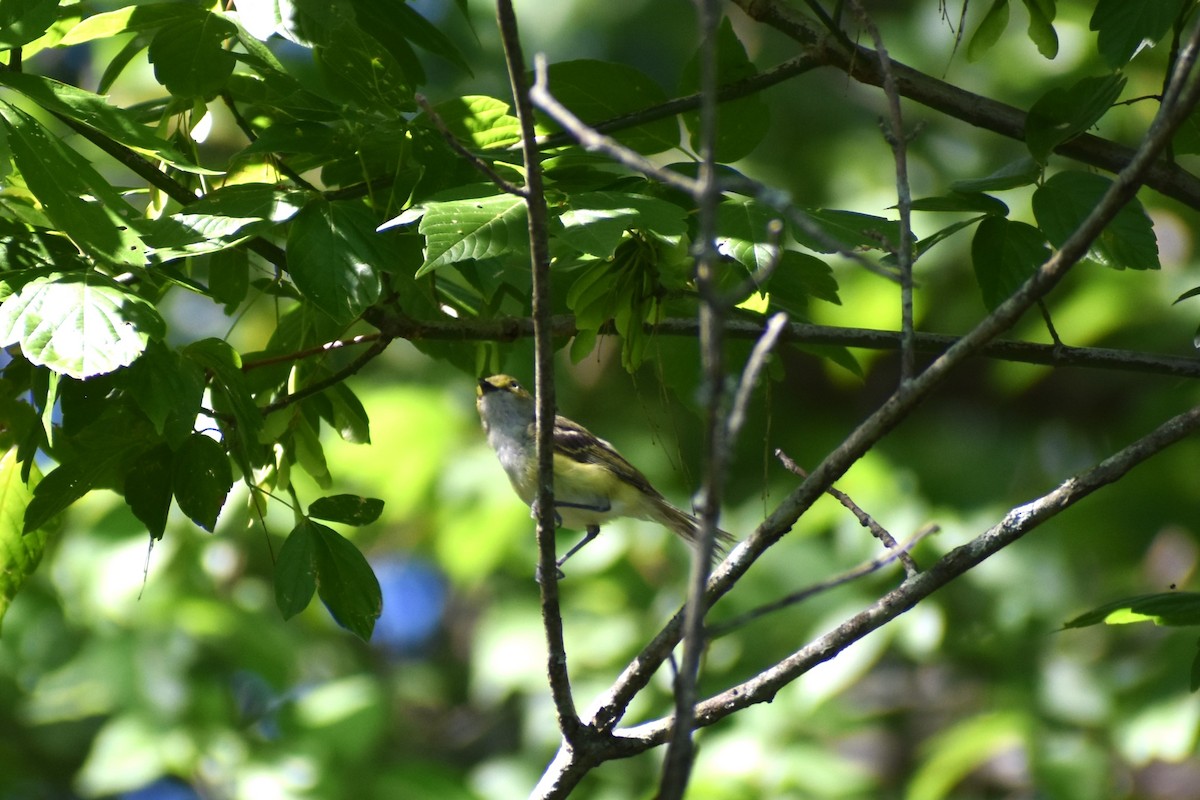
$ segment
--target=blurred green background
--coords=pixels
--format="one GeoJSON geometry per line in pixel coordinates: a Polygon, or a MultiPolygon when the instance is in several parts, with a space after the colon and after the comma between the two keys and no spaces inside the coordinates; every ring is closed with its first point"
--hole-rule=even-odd
{"type": "MultiPolygon", "coordinates": [[[[384,612],[369,645],[336,627],[319,603],[285,624],[274,605],[271,562],[292,519],[279,507],[263,529],[251,525],[243,495],[231,500],[214,535],[205,535],[181,517],[155,548],[119,498],[94,493],[64,519],[39,570],[5,618],[0,658],[0,799],[516,798],[529,793],[559,740],[545,683],[532,525],[483,440],[473,405],[473,378],[400,342],[351,382],[372,418],[371,446],[325,442],[337,489],[387,500],[380,522],[344,533],[367,553],[384,589],[384,612]]],[[[1200,701],[1187,690],[1196,633],[1137,626],[1057,632],[1064,620],[1117,596],[1190,587],[1197,559],[1197,443],[1188,440],[1067,513],[756,708],[703,731],[691,798],[1200,798],[1200,701]]],[[[1074,369],[1049,369],[980,361],[966,367],[838,484],[899,539],[932,521],[943,529],[915,551],[922,565],[989,527],[1005,513],[1198,401],[1197,388],[1180,380],[1074,369]]],[[[801,204],[890,216],[895,200],[890,154],[877,126],[883,97],[833,71],[818,71],[769,90],[771,137],[740,169],[790,191],[801,204]]],[[[686,548],[649,523],[621,522],[573,559],[562,591],[567,649],[578,703],[584,710],[681,603],[688,568],[686,548]]],[[[797,482],[771,456],[776,447],[811,468],[887,395],[899,374],[892,354],[859,353],[862,377],[794,351],[780,357],[739,444],[721,526],[743,537],[797,482]]],[[[559,408],[611,441],[676,503],[685,507],[700,472],[695,343],[660,335],[645,368],[627,376],[611,341],[578,365],[559,361],[559,408]]],[[[1150,275],[1082,265],[1049,299],[1056,326],[1067,343],[1191,354],[1195,309],[1169,303],[1196,283],[1194,212],[1147,191],[1140,196],[1155,220],[1164,269],[1150,275]]],[[[964,87],[1026,108],[1047,86],[1097,72],[1089,2],[1058,2],[1061,54],[1051,63],[1023,35],[1023,8],[989,59],[971,64],[954,47],[959,8],[915,2],[869,3],[894,57],[964,87]]],[[[559,59],[593,57],[633,64],[673,91],[695,43],[693,6],[683,0],[518,2],[526,51],[559,59]]],[[[718,621],[873,558],[877,544],[844,509],[829,499],[818,504],[713,612],[718,621]]],[[[862,608],[901,579],[895,566],[714,641],[700,688],[707,695],[747,679],[862,608]]],[[[914,196],[944,193],[951,180],[986,175],[1019,155],[1023,147],[906,103],[907,123],[922,126],[911,147],[914,196]]],[[[431,61],[431,101],[471,94],[507,95],[490,4],[469,3],[477,39],[446,3],[413,3],[455,38],[476,70],[470,77],[431,61]]],[[[962,237],[918,264],[917,322],[923,330],[961,333],[984,314],[962,237]]],[[[834,264],[842,305],[813,304],[814,322],[895,329],[899,306],[893,286],[844,262],[834,264]]],[[[660,753],[597,768],[575,795],[602,800],[652,796],[660,753]]],[[[760,69],[791,56],[795,46],[731,10],[736,29],[760,69]]],[[[1166,53],[1153,52],[1131,65],[1129,95],[1158,92],[1166,53]]],[[[182,298],[169,325],[192,336],[228,323],[182,298]]],[[[1128,143],[1143,129],[1153,108],[1135,103],[1099,134],[1128,143]]],[[[661,674],[631,711],[629,724],[669,710],[669,675],[661,674]]],[[[522,343],[503,350],[504,369],[531,383],[531,349],[522,343]]],[[[241,348],[259,347],[271,328],[249,316],[232,333],[241,348]]],[[[1014,332],[1023,339],[1049,341],[1033,314],[1014,332]]],[[[1028,190],[1004,194],[1017,219],[1028,218],[1028,190]]],[[[916,233],[925,236],[954,218],[924,214],[916,233]]],[[[132,73],[114,91],[142,92],[132,73]]],[[[970,6],[968,32],[985,9],[970,6]]]]}

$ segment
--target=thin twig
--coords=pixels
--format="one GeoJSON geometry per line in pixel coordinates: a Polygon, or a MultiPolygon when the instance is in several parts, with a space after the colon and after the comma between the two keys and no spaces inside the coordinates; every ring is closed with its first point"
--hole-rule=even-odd
{"type": "Polygon", "coordinates": [[[393,338],[382,335],[372,343],[372,345],[344,367],[274,402],[262,407],[261,412],[264,417],[342,382],[359,371],[368,363],[386,350],[393,338]]]}
{"type": "Polygon", "coordinates": [[[710,640],[723,636],[760,618],[866,576],[910,555],[912,548],[921,540],[940,531],[940,527],[935,524],[927,524],[901,544],[894,543],[892,549],[839,575],[829,578],[716,624],[708,626],[706,632],[710,640]]]}
{"type": "Polygon", "coordinates": [[[414,95],[416,102],[428,116],[449,146],[476,169],[483,174],[504,192],[524,198],[528,196],[527,189],[517,186],[503,177],[487,162],[465,147],[449,129],[442,119],[428,102],[424,95],[418,93],[414,95]]]}
{"type": "Polygon", "coordinates": [[[321,355],[339,349],[381,339],[382,334],[377,332],[359,335],[343,340],[334,340],[303,350],[243,362],[242,371],[245,372],[260,368],[277,364],[301,360],[316,355],[321,355]]]}
{"type": "Polygon", "coordinates": [[[727,428],[727,440],[730,448],[734,447],[746,418],[746,413],[751,395],[758,382],[759,376],[768,356],[774,347],[787,324],[787,313],[780,312],[775,314],[769,319],[761,337],[757,341],[747,361],[740,379],[728,419],[727,428]]]}
{"type": "MultiPolygon", "coordinates": [[[[835,498],[854,515],[861,525],[866,528],[886,547],[893,550],[897,548],[898,544],[894,537],[869,514],[858,505],[849,495],[833,486],[826,488],[826,493],[835,498]]],[[[788,470],[802,478],[808,478],[808,473],[781,449],[775,449],[775,455],[788,470]]],[[[921,571],[906,549],[898,554],[908,576],[910,577],[921,571]]]]}
{"type": "Polygon", "coordinates": [[[537,408],[535,430],[538,476],[538,490],[536,498],[537,520],[538,568],[543,626],[547,641],[547,672],[560,730],[567,745],[572,747],[581,740],[584,730],[576,710],[570,684],[558,592],[555,544],[556,519],[553,490],[553,433],[555,414],[555,396],[553,378],[553,352],[550,335],[549,256],[546,207],[539,156],[535,141],[535,122],[526,79],[526,68],[515,15],[511,0],[497,0],[497,15],[514,103],[522,134],[526,186],[524,196],[528,210],[533,290],[533,314],[537,408]]]}
{"type": "Polygon", "coordinates": [[[913,263],[911,218],[912,200],[908,177],[907,154],[907,137],[905,133],[898,89],[890,58],[879,30],[858,0],[849,0],[852,7],[874,42],[883,78],[883,89],[887,101],[889,133],[885,136],[893,152],[899,219],[899,240],[895,254],[899,268],[901,297],[901,358],[900,381],[905,382],[911,379],[915,371],[914,325],[913,312],[913,263]]]}
{"type": "Polygon", "coordinates": [[[717,0],[696,0],[700,49],[698,54],[700,106],[699,163],[696,200],[698,206],[697,239],[695,245],[696,283],[700,298],[700,348],[705,396],[704,465],[697,546],[693,549],[684,624],[682,659],[674,681],[675,717],[678,723],[673,730],[664,760],[658,797],[662,800],[681,800],[685,794],[694,761],[692,722],[697,695],[696,684],[705,643],[704,622],[707,606],[703,599],[713,559],[728,450],[727,426],[722,415],[725,377],[723,325],[730,304],[718,286],[715,271],[718,259],[715,239],[720,188],[717,183],[715,152],[717,128],[717,27],[720,16],[717,0]]]}
{"type": "MultiPolygon", "coordinates": [[[[1030,306],[1052,289],[1087,252],[1092,242],[1134,195],[1167,141],[1193,108],[1200,93],[1200,82],[1193,73],[1200,36],[1198,28],[1182,53],[1169,92],[1137,154],[1061,248],[1026,283],[925,370],[889,398],[814,469],[807,480],[783,500],[748,539],[735,548],[714,573],[705,596],[710,605],[726,593],[767,548],[789,531],[796,520],[842,475],[919,404],[961,364],[982,349],[988,342],[1013,325],[1030,306]]],[[[628,666],[601,701],[593,718],[593,726],[607,732],[621,719],[631,700],[647,683],[679,639],[682,619],[678,613],[628,666]]],[[[928,580],[930,570],[907,582],[928,580]]]]}
{"type": "MultiPolygon", "coordinates": [[[[1121,371],[1188,379],[1200,378],[1200,361],[1193,356],[1177,356],[1107,348],[1062,346],[997,338],[978,348],[972,355],[1023,364],[1121,371]]],[[[533,336],[533,321],[529,318],[417,320],[392,314],[377,306],[363,316],[393,337],[416,341],[490,341],[511,342],[533,336]]],[[[821,325],[791,322],[781,334],[782,341],[812,345],[827,345],[870,350],[898,350],[901,334],[896,331],[821,325]]],[[[694,337],[698,335],[699,325],[696,318],[672,318],[646,324],[645,333],[654,335],[694,337]]],[[[918,352],[938,356],[954,347],[962,337],[917,331],[914,343],[918,352]]],[[[725,336],[732,339],[757,340],[763,333],[763,323],[756,320],[726,320],[725,336]]],[[[573,315],[555,315],[548,320],[553,336],[567,338],[578,332],[573,315]]],[[[600,327],[600,335],[616,335],[616,328],[610,324],[600,327]]]]}

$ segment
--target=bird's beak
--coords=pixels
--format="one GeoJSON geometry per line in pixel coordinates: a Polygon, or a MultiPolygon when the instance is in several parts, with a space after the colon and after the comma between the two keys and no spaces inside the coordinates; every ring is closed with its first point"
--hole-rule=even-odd
{"type": "Polygon", "coordinates": [[[482,378],[478,380],[476,389],[477,397],[482,397],[484,394],[496,391],[497,387],[490,383],[488,380],[482,378]]]}

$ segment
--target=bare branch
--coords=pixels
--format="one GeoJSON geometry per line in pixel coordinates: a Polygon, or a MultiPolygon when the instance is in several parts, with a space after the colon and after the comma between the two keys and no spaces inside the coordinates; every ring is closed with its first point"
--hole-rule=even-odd
{"type": "MultiPolygon", "coordinates": [[[[826,493],[835,498],[856,517],[862,526],[867,528],[875,538],[891,550],[897,550],[898,544],[894,537],[857,504],[849,495],[833,486],[826,488],[826,493]]],[[[780,449],[776,449],[775,455],[788,470],[801,477],[806,478],[808,473],[780,449]]],[[[905,547],[897,553],[909,578],[920,571],[905,547]]]]}
{"type": "Polygon", "coordinates": [[[887,99],[889,131],[886,138],[892,150],[895,167],[900,233],[895,252],[900,274],[901,302],[901,383],[910,380],[915,371],[913,303],[913,264],[911,216],[912,200],[908,177],[907,154],[907,137],[904,127],[899,95],[891,62],[879,30],[858,0],[850,0],[852,7],[874,42],[883,79],[883,88],[887,99]]]}
{"type": "Polygon", "coordinates": [[[521,127],[526,178],[524,193],[528,211],[533,287],[533,330],[535,342],[537,411],[535,432],[538,468],[538,490],[535,504],[537,517],[538,568],[543,623],[548,647],[547,668],[550,687],[556,708],[560,730],[568,743],[575,743],[583,734],[570,686],[558,593],[555,542],[556,519],[553,492],[553,433],[555,414],[555,397],[553,377],[553,353],[549,324],[549,253],[546,203],[543,189],[539,155],[535,143],[534,117],[525,76],[526,70],[512,0],[497,0],[497,14],[514,102],[521,127]]]}
{"type": "Polygon", "coordinates": [[[911,549],[923,539],[940,531],[939,526],[931,524],[923,527],[903,543],[895,543],[890,551],[834,577],[817,583],[772,602],[763,605],[725,621],[709,626],[707,630],[710,639],[718,638],[746,625],[764,616],[866,576],[910,554],[911,549]]]}

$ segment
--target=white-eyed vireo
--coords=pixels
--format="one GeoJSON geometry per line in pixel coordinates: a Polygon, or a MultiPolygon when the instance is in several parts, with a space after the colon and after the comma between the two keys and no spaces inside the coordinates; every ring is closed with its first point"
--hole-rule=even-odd
{"type": "MultiPolygon", "coordinates": [[[[619,517],[628,517],[660,523],[693,545],[697,540],[700,523],[696,518],[670,504],[648,480],[607,442],[571,420],[556,415],[553,434],[554,499],[558,524],[570,529],[587,531],[585,537],[556,562],[559,566],[597,535],[602,524],[619,517]]],[[[479,379],[477,386],[477,407],[488,439],[518,496],[531,506],[537,494],[537,472],[535,438],[535,399],[513,378],[505,374],[479,379]]],[[[734,537],[723,531],[717,531],[718,542],[729,543],[734,537]]]]}

